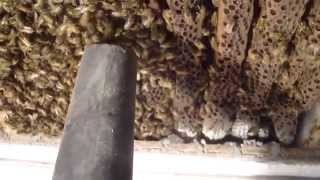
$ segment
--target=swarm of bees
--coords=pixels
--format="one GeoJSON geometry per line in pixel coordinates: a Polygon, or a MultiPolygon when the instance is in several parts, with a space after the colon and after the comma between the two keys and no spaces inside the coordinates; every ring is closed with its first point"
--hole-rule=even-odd
{"type": "Polygon", "coordinates": [[[301,0],[294,2],[290,0],[165,0],[29,0],[21,1],[1,0],[0,5],[0,128],[13,130],[17,133],[40,134],[56,136],[61,134],[78,67],[85,45],[97,43],[109,43],[131,48],[139,59],[138,64],[135,133],[136,139],[160,139],[174,133],[184,138],[193,139],[201,136],[214,141],[230,136],[242,139],[255,138],[278,139],[281,143],[289,144],[293,142],[296,134],[299,114],[310,109],[320,98],[320,2],[301,0]]]}

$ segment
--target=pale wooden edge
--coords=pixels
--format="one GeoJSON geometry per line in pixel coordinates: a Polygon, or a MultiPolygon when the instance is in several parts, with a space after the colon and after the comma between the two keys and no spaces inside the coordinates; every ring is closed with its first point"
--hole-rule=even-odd
{"type": "MultiPolygon", "coordinates": [[[[235,147],[231,145],[222,145],[218,146],[210,145],[205,149],[210,150],[211,148],[215,152],[206,152],[193,149],[194,144],[180,145],[175,144],[171,145],[167,144],[164,145],[158,142],[141,142],[137,141],[135,145],[133,172],[134,170],[134,179],[140,180],[149,179],[153,179],[157,177],[163,177],[159,179],[214,179],[222,176],[231,177],[251,177],[258,176],[260,180],[262,176],[270,177],[267,179],[278,179],[278,177],[290,176],[289,180],[293,177],[299,177],[296,179],[316,178],[320,177],[320,163],[314,162],[291,159],[290,161],[278,159],[267,159],[250,155],[244,151],[244,153],[232,150],[235,147]]],[[[59,148],[58,145],[17,144],[16,144],[0,143],[0,168],[5,171],[2,176],[7,173],[8,178],[13,174],[30,179],[35,176],[40,177],[41,173],[43,175],[42,179],[50,179],[52,175],[59,148]]],[[[20,178],[9,178],[12,179],[22,179],[20,178]]]]}
{"type": "MultiPolygon", "coordinates": [[[[295,161],[320,162],[320,148],[289,148],[280,146],[278,143],[271,143],[262,145],[250,144],[246,144],[238,145],[230,143],[224,144],[215,144],[205,145],[192,143],[190,144],[179,144],[169,143],[165,141],[135,141],[134,149],[138,152],[154,152],[158,153],[179,154],[187,154],[211,156],[228,157],[253,158],[260,160],[268,160],[295,161]]],[[[16,134],[14,135],[9,135],[3,132],[0,132],[0,143],[15,144],[42,145],[51,145],[58,146],[62,137],[49,137],[45,135],[40,135],[34,136],[25,134],[21,135],[16,134]]]]}
{"type": "Polygon", "coordinates": [[[292,148],[280,147],[278,143],[273,143],[265,144],[260,146],[254,145],[243,145],[239,146],[234,144],[219,144],[215,145],[211,144],[210,145],[190,144],[169,144],[157,141],[135,141],[135,151],[142,152],[154,152],[158,153],[181,154],[195,154],[209,156],[229,157],[252,158],[259,160],[266,160],[273,161],[277,160],[290,162],[291,161],[304,161],[312,163],[320,163],[320,148],[292,148]]]}

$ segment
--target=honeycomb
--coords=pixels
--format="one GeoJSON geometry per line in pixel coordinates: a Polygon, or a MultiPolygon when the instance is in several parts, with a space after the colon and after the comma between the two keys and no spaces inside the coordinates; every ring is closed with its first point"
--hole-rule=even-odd
{"type": "Polygon", "coordinates": [[[202,27],[204,22],[205,14],[206,16],[205,8],[200,8],[200,1],[189,0],[183,1],[185,0],[167,0],[169,8],[163,12],[163,16],[167,24],[168,29],[174,32],[184,40],[196,44],[201,44],[202,31],[202,27]]]}
{"type": "Polygon", "coordinates": [[[258,134],[259,124],[258,126],[259,119],[250,111],[240,110],[242,111],[238,111],[234,122],[232,126],[232,129],[231,134],[235,137],[236,137],[244,139],[248,139],[248,138],[253,136],[257,136],[258,134]]]}
{"type": "Polygon", "coordinates": [[[258,109],[265,108],[266,103],[265,103],[270,94],[272,86],[280,72],[280,67],[286,59],[286,49],[287,49],[292,35],[298,27],[298,23],[297,23],[302,16],[304,11],[304,1],[302,0],[293,3],[289,0],[265,0],[261,2],[261,8],[260,17],[257,21],[253,34],[251,47],[248,52],[248,57],[246,60],[245,72],[247,77],[247,83],[246,87],[248,87],[250,92],[249,97],[243,98],[243,103],[248,104],[247,106],[255,107],[258,109]]]}
{"type": "Polygon", "coordinates": [[[202,133],[207,137],[210,139],[216,140],[223,139],[229,132],[232,126],[232,122],[230,116],[222,104],[214,103],[208,101],[201,109],[200,115],[203,120],[203,126],[202,133]]]}
{"type": "Polygon", "coordinates": [[[311,109],[314,104],[319,100],[320,96],[320,84],[319,80],[320,76],[320,67],[319,67],[306,72],[305,72],[297,82],[297,85],[295,94],[295,98],[298,102],[299,106],[304,109],[306,110],[311,109]]]}
{"type": "Polygon", "coordinates": [[[234,114],[235,105],[230,106],[230,104],[237,104],[234,96],[240,86],[240,77],[242,65],[245,58],[249,30],[253,16],[253,1],[249,1],[219,1],[219,6],[217,14],[217,24],[216,37],[215,35],[216,42],[213,42],[213,47],[215,58],[214,64],[216,65],[215,69],[210,71],[211,72],[210,81],[207,94],[206,103],[203,108],[202,118],[204,119],[203,128],[203,134],[207,136],[210,139],[218,140],[223,138],[229,133],[232,126],[232,114],[234,114]]]}
{"type": "Polygon", "coordinates": [[[275,102],[270,113],[270,117],[271,117],[276,135],[280,141],[284,143],[289,144],[294,141],[297,129],[298,114],[298,110],[292,106],[290,106],[290,104],[282,102],[275,102]]]}
{"type": "Polygon", "coordinates": [[[198,134],[198,130],[201,124],[201,119],[199,115],[199,111],[200,107],[199,105],[201,98],[202,92],[205,88],[208,79],[207,74],[203,68],[198,62],[197,58],[192,54],[191,45],[185,44],[179,47],[181,55],[177,57],[175,64],[177,64],[175,69],[176,75],[174,91],[173,105],[174,117],[177,131],[181,133],[185,137],[194,137],[198,134]]]}
{"type": "Polygon", "coordinates": [[[215,56],[216,58],[215,63],[220,70],[219,73],[224,74],[232,74],[229,76],[239,76],[242,64],[245,58],[249,31],[252,19],[253,19],[253,1],[249,0],[250,1],[220,1],[219,6],[218,12],[218,16],[217,35],[216,34],[217,44],[215,50],[215,56]]]}
{"type": "Polygon", "coordinates": [[[23,1],[1,0],[0,8],[0,129],[9,132],[57,136],[61,135],[68,106],[79,64],[85,45],[97,43],[111,43],[132,49],[138,58],[138,66],[135,129],[135,138],[158,140],[174,134],[187,139],[205,138],[209,142],[216,142],[227,137],[234,137],[239,139],[262,138],[280,141],[285,144],[290,144],[295,140],[298,124],[298,115],[311,109],[320,99],[320,1],[314,0],[211,0],[128,0],[124,1],[108,0],[66,0],[33,0],[23,1]]]}

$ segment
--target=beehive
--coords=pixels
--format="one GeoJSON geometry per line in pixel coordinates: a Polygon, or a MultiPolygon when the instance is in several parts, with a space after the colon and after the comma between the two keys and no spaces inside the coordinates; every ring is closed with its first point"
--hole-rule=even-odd
{"type": "Polygon", "coordinates": [[[3,132],[10,134],[17,133],[49,136],[59,136],[63,130],[64,121],[78,66],[85,45],[96,43],[114,43],[133,49],[139,60],[136,109],[135,132],[136,139],[143,140],[150,139],[159,140],[175,134],[185,141],[202,139],[209,143],[229,142],[230,137],[238,140],[255,139],[265,142],[278,141],[287,145],[294,141],[296,134],[299,114],[312,108],[320,97],[320,67],[319,62],[320,50],[320,6],[319,1],[264,0],[260,1],[250,0],[215,1],[185,0],[139,0],[117,1],[109,0],[101,1],[77,0],[64,1],[58,0],[18,1],[2,0],[0,5],[0,126],[3,132]]]}

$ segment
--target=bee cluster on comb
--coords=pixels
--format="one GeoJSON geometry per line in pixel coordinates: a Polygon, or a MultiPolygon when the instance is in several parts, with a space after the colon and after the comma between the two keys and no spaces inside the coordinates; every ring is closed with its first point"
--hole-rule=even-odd
{"type": "Polygon", "coordinates": [[[124,1],[110,0],[30,0],[20,1],[2,0],[0,7],[0,128],[7,132],[38,134],[56,136],[61,134],[77,70],[85,45],[97,43],[111,43],[132,49],[138,58],[138,64],[135,133],[135,139],[161,139],[173,133],[187,139],[196,139],[202,136],[214,142],[222,140],[229,136],[241,139],[276,139],[285,144],[293,143],[296,135],[299,114],[309,110],[320,100],[320,2],[316,0],[191,0],[128,0],[124,1]]]}

